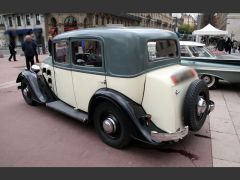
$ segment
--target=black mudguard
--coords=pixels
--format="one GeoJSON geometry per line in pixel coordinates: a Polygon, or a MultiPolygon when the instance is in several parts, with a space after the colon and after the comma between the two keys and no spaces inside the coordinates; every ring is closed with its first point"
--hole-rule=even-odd
{"type": "MultiPolygon", "coordinates": [[[[49,87],[46,82],[43,76],[42,75],[38,75],[34,72],[32,71],[26,70],[22,72],[17,76],[16,83],[18,83],[22,81],[22,79],[25,79],[29,84],[33,92],[34,96],[33,95],[34,100],[41,104],[45,104],[46,103],[54,100],[55,98],[49,87]]],[[[21,89],[21,86],[20,87],[21,89]]]]}
{"type": "Polygon", "coordinates": [[[155,144],[155,142],[151,140],[150,129],[146,124],[146,119],[145,121],[146,113],[142,107],[142,106],[138,104],[129,98],[122,94],[114,90],[106,88],[105,88],[98,90],[91,99],[89,103],[88,113],[89,115],[89,121],[93,121],[92,116],[94,112],[94,109],[99,102],[108,101],[119,106],[128,116],[131,122],[131,126],[133,127],[132,137],[136,139],[144,142],[150,144],[155,144]]]}

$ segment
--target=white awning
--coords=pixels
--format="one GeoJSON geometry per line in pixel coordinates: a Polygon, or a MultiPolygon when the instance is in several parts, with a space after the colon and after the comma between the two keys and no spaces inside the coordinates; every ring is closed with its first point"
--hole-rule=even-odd
{"type": "Polygon", "coordinates": [[[196,35],[202,36],[205,35],[216,35],[214,36],[223,35],[228,35],[228,31],[226,31],[220,30],[214,27],[210,24],[209,24],[203,28],[202,29],[193,31],[193,33],[191,34],[196,35]]]}

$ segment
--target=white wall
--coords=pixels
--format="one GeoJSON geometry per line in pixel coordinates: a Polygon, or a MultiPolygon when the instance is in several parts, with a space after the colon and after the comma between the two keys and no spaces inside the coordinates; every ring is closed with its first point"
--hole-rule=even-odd
{"type": "Polygon", "coordinates": [[[240,41],[240,13],[229,13],[227,19],[227,24],[226,29],[228,32],[230,36],[232,33],[232,39],[234,39],[238,41],[240,41]]]}

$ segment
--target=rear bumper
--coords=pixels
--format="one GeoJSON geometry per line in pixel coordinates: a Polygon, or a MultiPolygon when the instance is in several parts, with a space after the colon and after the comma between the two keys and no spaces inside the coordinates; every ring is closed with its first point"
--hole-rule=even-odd
{"type": "Polygon", "coordinates": [[[151,138],[153,141],[158,143],[168,141],[175,141],[183,138],[188,134],[189,130],[188,126],[185,126],[184,128],[174,133],[160,133],[156,131],[151,131],[151,138]]]}
{"type": "Polygon", "coordinates": [[[215,103],[213,101],[209,100],[208,114],[212,111],[213,111],[215,107],[215,103]]]}

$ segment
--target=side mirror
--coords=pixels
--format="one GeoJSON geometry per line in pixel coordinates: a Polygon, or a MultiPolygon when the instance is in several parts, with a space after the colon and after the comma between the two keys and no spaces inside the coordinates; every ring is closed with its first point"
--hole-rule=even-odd
{"type": "Polygon", "coordinates": [[[32,65],[31,68],[31,70],[35,72],[36,74],[40,71],[40,67],[37,65],[32,65]]]}

